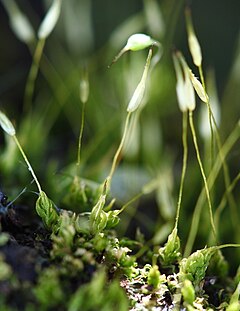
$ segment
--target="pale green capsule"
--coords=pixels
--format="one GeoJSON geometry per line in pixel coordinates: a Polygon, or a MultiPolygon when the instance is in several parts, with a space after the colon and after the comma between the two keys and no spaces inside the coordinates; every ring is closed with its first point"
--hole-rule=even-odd
{"type": "MultiPolygon", "coordinates": [[[[220,102],[219,101],[215,78],[213,73],[214,72],[210,71],[207,74],[207,86],[208,92],[210,99],[209,104],[215,120],[218,127],[220,126],[221,116],[220,102]]],[[[210,140],[211,138],[212,133],[211,132],[216,130],[215,126],[211,131],[211,128],[209,120],[209,110],[207,106],[208,105],[201,105],[200,110],[199,127],[200,133],[203,139],[206,140],[210,140]]]]}
{"type": "Polygon", "coordinates": [[[11,136],[15,136],[16,134],[15,128],[14,127],[12,123],[4,113],[0,111],[0,125],[5,132],[11,136]]]}
{"type": "Polygon", "coordinates": [[[130,51],[138,51],[147,48],[147,47],[156,46],[159,48],[161,47],[160,43],[149,36],[141,33],[137,33],[139,34],[134,34],[129,37],[127,41],[127,43],[124,47],[118,54],[114,59],[112,62],[112,64],[116,62],[125,52],[130,51]]]}
{"type": "Polygon", "coordinates": [[[148,73],[151,59],[152,55],[152,49],[150,49],[149,52],[147,59],[142,77],[134,92],[132,97],[128,105],[127,110],[128,112],[132,112],[136,110],[140,105],[143,99],[145,92],[147,80],[148,73]]]}
{"type": "Polygon", "coordinates": [[[199,97],[203,102],[207,103],[209,99],[207,94],[204,89],[201,83],[195,76],[192,72],[191,69],[189,72],[191,81],[195,90],[199,97]]]}
{"type": "Polygon", "coordinates": [[[140,33],[136,34],[134,34],[130,36],[125,47],[126,50],[136,51],[144,49],[151,46],[155,44],[156,41],[151,38],[150,36],[140,33]]]}
{"type": "Polygon", "coordinates": [[[38,32],[38,38],[43,40],[47,38],[53,30],[57,22],[60,15],[62,1],[60,0],[54,0],[52,4],[42,22],[40,25],[38,32]]]}
{"type": "Polygon", "coordinates": [[[188,111],[192,111],[195,109],[196,103],[194,89],[192,83],[190,79],[189,70],[189,68],[182,55],[179,51],[177,54],[173,56],[175,70],[177,79],[176,90],[180,110],[184,112],[185,111],[190,110],[188,111]]]}
{"type": "Polygon", "coordinates": [[[9,16],[10,20],[10,24],[13,31],[19,40],[27,44],[32,41],[34,40],[35,36],[33,28],[27,17],[22,13],[17,5],[14,0],[2,0],[2,2],[9,16]]]}
{"type": "Polygon", "coordinates": [[[89,95],[89,82],[87,74],[85,74],[80,81],[79,89],[80,99],[82,103],[86,103],[88,99],[89,95]]]}
{"type": "Polygon", "coordinates": [[[202,54],[200,45],[195,33],[192,20],[191,13],[189,9],[187,9],[186,12],[186,20],[188,36],[188,43],[189,47],[193,60],[194,64],[198,67],[200,67],[202,63],[202,54]]]}
{"type": "Polygon", "coordinates": [[[188,41],[189,47],[193,60],[194,64],[198,67],[200,67],[202,63],[202,57],[201,48],[198,40],[195,34],[196,33],[190,33],[188,36],[188,41]]]}
{"type": "Polygon", "coordinates": [[[177,100],[178,98],[179,107],[182,112],[187,111],[188,108],[186,102],[185,97],[184,78],[183,73],[178,59],[173,53],[173,61],[176,74],[177,81],[176,86],[177,100]]]}

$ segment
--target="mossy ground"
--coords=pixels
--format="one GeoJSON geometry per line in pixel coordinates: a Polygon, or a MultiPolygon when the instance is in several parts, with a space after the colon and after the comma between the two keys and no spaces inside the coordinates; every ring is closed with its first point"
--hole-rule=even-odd
{"type": "MultiPolygon", "coordinates": [[[[1,225],[2,229],[0,255],[0,290],[1,310],[92,310],[142,310],[186,310],[187,303],[181,293],[181,279],[179,275],[179,263],[172,264],[166,267],[150,247],[139,257],[134,256],[144,247],[144,241],[136,241],[125,238],[117,239],[116,232],[109,230],[104,231],[94,236],[90,236],[75,234],[71,243],[64,241],[62,234],[51,235],[43,226],[41,221],[31,208],[24,206],[12,205],[7,212],[1,215],[1,225]],[[155,256],[158,266],[152,264],[152,260],[155,256]]],[[[206,275],[202,277],[196,287],[196,296],[191,304],[195,310],[225,310],[236,283],[227,276],[227,264],[223,259],[217,256],[210,265],[206,275]]]]}

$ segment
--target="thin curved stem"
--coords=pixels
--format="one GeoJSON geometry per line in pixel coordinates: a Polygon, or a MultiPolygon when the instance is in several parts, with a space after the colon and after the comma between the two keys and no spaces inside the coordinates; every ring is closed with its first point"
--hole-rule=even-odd
{"type": "Polygon", "coordinates": [[[189,111],[189,118],[190,126],[192,133],[194,145],[196,152],[197,158],[202,176],[204,183],[206,193],[209,209],[210,222],[211,224],[213,234],[216,241],[217,243],[217,236],[215,227],[213,219],[212,205],[211,202],[210,194],[207,181],[202,163],[198,146],[196,134],[194,125],[193,120],[193,115],[192,111],[189,111]]]}
{"type": "Polygon", "coordinates": [[[42,191],[40,184],[38,180],[30,163],[28,160],[28,159],[21,146],[15,134],[13,137],[15,142],[23,157],[28,167],[28,169],[30,172],[34,180],[35,181],[39,191],[40,194],[42,191]]]}
{"type": "MultiPolygon", "coordinates": [[[[230,178],[229,174],[228,167],[224,158],[221,153],[222,151],[222,144],[216,120],[212,111],[209,100],[208,100],[206,104],[207,104],[209,119],[210,126],[211,130],[211,165],[212,167],[213,152],[214,148],[213,143],[213,124],[215,128],[217,146],[219,151],[220,156],[223,163],[223,170],[225,186],[226,190],[229,189],[230,183],[230,178]]],[[[232,194],[232,192],[227,191],[227,197],[229,204],[231,212],[231,220],[236,232],[237,232],[238,228],[239,219],[236,202],[232,194]]],[[[206,94],[206,88],[205,81],[203,73],[202,66],[201,66],[197,69],[199,69],[200,79],[202,83],[204,89],[206,94]]]]}
{"type": "Polygon", "coordinates": [[[76,165],[77,169],[77,175],[79,175],[80,166],[81,158],[81,148],[83,132],[84,128],[85,114],[85,103],[86,102],[82,103],[82,107],[81,122],[80,130],[79,135],[78,142],[77,157],[77,161],[76,165]]]}
{"type": "Polygon", "coordinates": [[[217,246],[218,249],[228,248],[229,247],[240,248],[240,244],[236,244],[228,243],[230,244],[225,244],[217,246]]]}
{"type": "Polygon", "coordinates": [[[33,56],[33,60],[29,73],[27,80],[24,96],[24,111],[26,111],[29,109],[31,109],[33,93],[34,91],[35,82],[37,77],[38,69],[39,71],[39,66],[45,43],[45,40],[39,40],[37,43],[37,45],[33,56]]]}
{"type": "Polygon", "coordinates": [[[178,199],[177,206],[176,216],[175,220],[175,224],[174,228],[177,229],[179,220],[181,206],[183,190],[184,183],[187,165],[188,146],[187,143],[187,112],[183,112],[182,125],[182,136],[183,150],[183,154],[182,169],[180,186],[178,199]]]}
{"type": "MultiPolygon", "coordinates": [[[[212,170],[209,176],[207,181],[208,183],[209,190],[211,190],[223,164],[227,155],[230,151],[233,146],[236,142],[240,135],[239,128],[240,124],[237,124],[232,132],[229,136],[219,152],[216,160],[212,170]]],[[[191,227],[190,230],[184,253],[184,257],[188,257],[191,254],[194,242],[197,234],[199,223],[201,211],[205,200],[205,191],[206,190],[202,189],[201,193],[196,204],[196,205],[192,219],[191,227]]]]}
{"type": "Polygon", "coordinates": [[[131,114],[131,112],[128,112],[125,123],[124,128],[124,129],[121,141],[113,159],[113,160],[110,172],[108,176],[105,181],[107,190],[108,189],[110,189],[112,179],[114,172],[116,168],[119,157],[124,145],[127,135],[129,126],[129,122],[131,114]]]}
{"type": "Polygon", "coordinates": [[[233,190],[238,182],[239,182],[240,178],[240,173],[237,174],[237,175],[229,186],[227,190],[225,192],[218,206],[214,215],[214,221],[216,225],[216,228],[218,228],[219,224],[220,215],[224,208],[226,204],[228,193],[233,191],[233,190]]]}
{"type": "MultiPolygon", "coordinates": [[[[209,98],[207,101],[208,115],[210,127],[211,135],[211,152],[210,163],[211,163],[210,167],[212,167],[213,163],[214,147],[214,137],[213,122],[213,118],[214,118],[209,101],[209,98]]],[[[206,95],[207,95],[206,86],[204,77],[202,67],[202,65],[198,67],[199,71],[200,79],[206,95]]],[[[208,96],[206,97],[208,98],[208,96]]]]}

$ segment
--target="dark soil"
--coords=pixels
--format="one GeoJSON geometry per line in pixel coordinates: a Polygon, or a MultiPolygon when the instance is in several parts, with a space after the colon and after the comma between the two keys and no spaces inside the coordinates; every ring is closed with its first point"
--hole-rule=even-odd
{"type": "Polygon", "coordinates": [[[6,281],[5,280],[0,282],[0,292],[4,295],[6,303],[20,310],[24,310],[25,300],[31,301],[33,298],[30,291],[28,290],[24,290],[24,286],[26,289],[30,286],[36,284],[39,273],[50,264],[49,261],[49,255],[52,245],[50,238],[50,234],[43,228],[39,218],[37,216],[29,207],[24,206],[10,205],[7,201],[7,197],[1,194],[0,222],[1,224],[2,232],[7,233],[9,237],[7,243],[0,247],[0,252],[6,263],[10,266],[15,278],[16,286],[13,286],[12,282],[6,281]],[[22,284],[22,292],[20,290],[22,284]]]}

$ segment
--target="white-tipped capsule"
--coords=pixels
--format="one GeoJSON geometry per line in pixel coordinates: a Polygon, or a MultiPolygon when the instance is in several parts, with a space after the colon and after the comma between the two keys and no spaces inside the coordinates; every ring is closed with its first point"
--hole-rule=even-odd
{"type": "Polygon", "coordinates": [[[195,76],[192,72],[193,71],[189,70],[189,73],[191,81],[195,90],[199,97],[203,102],[207,103],[209,99],[208,96],[201,83],[195,76]]]}
{"type": "Polygon", "coordinates": [[[194,64],[198,67],[200,67],[202,63],[202,54],[200,45],[195,33],[193,26],[191,15],[191,13],[189,9],[187,9],[186,12],[186,20],[188,36],[188,41],[189,47],[193,60],[194,64]]]}
{"type": "Polygon", "coordinates": [[[152,49],[150,49],[148,55],[143,73],[142,77],[134,92],[132,97],[128,105],[127,110],[128,112],[132,112],[136,110],[140,105],[144,96],[146,87],[148,73],[152,56],[152,49]]]}
{"type": "Polygon", "coordinates": [[[177,58],[175,54],[173,54],[173,61],[176,74],[177,81],[176,86],[177,100],[178,98],[179,107],[182,112],[187,111],[188,108],[187,107],[185,97],[184,78],[183,72],[178,59],[177,58]]]}
{"type": "Polygon", "coordinates": [[[151,46],[152,45],[154,45],[155,41],[150,36],[140,33],[136,34],[134,34],[129,37],[127,43],[125,47],[126,50],[136,51],[144,49],[151,46]]]}
{"type": "Polygon", "coordinates": [[[4,113],[0,111],[0,125],[2,128],[7,134],[11,136],[15,136],[16,132],[14,127],[12,123],[4,113]]]}
{"type": "Polygon", "coordinates": [[[185,85],[186,99],[188,104],[187,104],[189,111],[193,111],[195,109],[196,105],[195,94],[193,86],[189,78],[186,78],[185,85]]]}
{"type": "Polygon", "coordinates": [[[10,24],[13,31],[19,40],[27,44],[31,43],[35,38],[35,36],[33,28],[27,17],[22,13],[17,5],[14,0],[2,0],[2,2],[9,16],[10,20],[10,24]]]}
{"type": "Polygon", "coordinates": [[[57,22],[60,15],[62,1],[60,0],[54,0],[48,11],[41,24],[40,25],[38,32],[38,38],[41,40],[43,40],[47,38],[53,30],[57,22]]]}
{"type": "Polygon", "coordinates": [[[82,103],[86,103],[88,99],[89,95],[89,82],[87,73],[84,73],[84,74],[80,81],[79,89],[80,99],[82,103]]]}
{"type": "MultiPolygon", "coordinates": [[[[212,73],[211,71],[207,73],[207,86],[209,93],[210,97],[210,101],[209,103],[217,125],[218,126],[220,125],[221,117],[220,105],[217,90],[215,78],[213,72],[212,73]]],[[[211,129],[209,119],[209,111],[207,105],[201,105],[200,117],[200,121],[199,126],[201,136],[206,140],[209,140],[211,137],[211,129]]],[[[215,126],[213,126],[213,130],[217,130],[215,126]]]]}
{"type": "Polygon", "coordinates": [[[188,35],[188,39],[189,47],[193,60],[194,64],[198,67],[200,67],[202,63],[202,55],[200,45],[195,35],[195,34],[192,33],[188,35]]]}
{"type": "Polygon", "coordinates": [[[161,46],[159,42],[153,39],[150,36],[140,33],[136,34],[134,34],[129,37],[127,41],[127,43],[124,47],[118,54],[114,59],[112,62],[112,64],[116,62],[125,52],[130,51],[138,51],[154,45],[160,48],[161,46]]]}
{"type": "Polygon", "coordinates": [[[189,72],[189,68],[180,52],[179,52],[174,55],[173,56],[174,65],[177,79],[176,90],[179,106],[180,110],[184,112],[188,110],[192,111],[194,110],[196,105],[194,89],[190,79],[189,72]]]}

